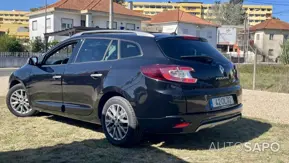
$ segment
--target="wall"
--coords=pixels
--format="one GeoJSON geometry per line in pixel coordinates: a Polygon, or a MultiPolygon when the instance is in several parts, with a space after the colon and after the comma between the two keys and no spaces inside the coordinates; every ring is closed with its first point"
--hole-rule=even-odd
{"type": "Polygon", "coordinates": [[[258,31],[255,33],[255,37],[254,41],[256,45],[259,49],[263,50],[263,53],[267,55],[268,55],[269,49],[273,49],[273,56],[269,56],[270,58],[274,60],[280,55],[282,50],[280,45],[284,44],[283,43],[284,37],[284,35],[289,35],[289,29],[288,31],[274,30],[267,30],[263,31],[258,31]],[[260,34],[260,41],[258,41],[256,40],[257,34],[260,34]],[[274,34],[273,40],[269,40],[270,34],[274,34]],[[255,42],[256,41],[258,42],[255,42]]]}
{"type": "Polygon", "coordinates": [[[192,24],[183,23],[179,23],[178,35],[179,34],[186,34],[193,35],[198,37],[202,37],[207,39],[209,43],[210,44],[214,47],[216,47],[217,43],[217,29],[216,27],[208,26],[200,26],[192,24]],[[198,36],[198,32],[199,30],[199,34],[198,36]]]}
{"type": "Polygon", "coordinates": [[[0,68],[3,68],[20,67],[27,63],[28,58],[32,56],[38,56],[41,54],[39,53],[21,52],[12,53],[10,52],[0,52],[0,68]]]}
{"type": "MultiPolygon", "coordinates": [[[[119,27],[123,26],[125,30],[126,24],[127,23],[135,24],[135,30],[140,31],[141,29],[141,21],[139,20],[134,20],[129,17],[116,17],[115,15],[114,20],[114,22],[117,22],[117,29],[120,30],[121,28],[119,27]]],[[[107,28],[107,22],[109,19],[109,17],[107,16],[101,16],[95,15],[97,16],[93,16],[93,25],[94,27],[97,26],[101,28],[107,28]]]]}
{"type": "MultiPolygon", "coordinates": [[[[80,26],[81,24],[81,15],[78,13],[71,12],[67,12],[53,11],[55,12],[48,13],[47,18],[50,18],[51,20],[51,29],[47,29],[47,31],[48,33],[62,30],[61,27],[61,19],[64,18],[73,19],[73,26],[80,26]]],[[[43,39],[44,39],[45,27],[45,15],[43,14],[42,14],[35,16],[31,16],[29,20],[30,38],[30,39],[34,39],[36,37],[40,37],[43,39]],[[37,30],[35,31],[32,30],[32,22],[36,20],[37,22],[37,30]]],[[[49,41],[56,40],[62,41],[62,40],[67,38],[68,37],[56,36],[55,37],[51,37],[50,36],[49,41]]]]}
{"type": "Polygon", "coordinates": [[[181,34],[197,36],[199,30],[199,36],[197,37],[202,37],[208,39],[209,44],[216,48],[217,44],[217,28],[215,27],[207,26],[203,26],[201,27],[197,25],[186,23],[178,23],[174,22],[172,23],[168,23],[156,24],[153,26],[159,26],[163,28],[162,32],[165,33],[172,33],[177,31],[177,34],[181,34]],[[177,27],[178,25],[178,29],[177,27]],[[210,32],[210,36],[209,34],[210,32]]]}
{"type": "Polygon", "coordinates": [[[264,32],[262,31],[257,31],[254,36],[254,44],[257,48],[258,46],[258,49],[261,49],[259,50],[263,49],[264,37],[264,32]],[[257,38],[259,34],[259,39],[257,39],[257,38]]]}
{"type": "MultiPolygon", "coordinates": [[[[29,34],[30,40],[32,40],[36,38],[37,37],[41,37],[44,41],[45,25],[45,16],[44,14],[40,14],[42,15],[32,16],[30,17],[29,22],[29,29],[30,33],[29,34]],[[33,21],[37,21],[37,30],[33,31],[32,27],[32,23],[33,21]]],[[[53,13],[48,13],[47,15],[47,19],[50,18],[51,20],[51,29],[47,29],[48,34],[50,32],[54,32],[53,25],[54,27],[54,17],[53,13]]]]}

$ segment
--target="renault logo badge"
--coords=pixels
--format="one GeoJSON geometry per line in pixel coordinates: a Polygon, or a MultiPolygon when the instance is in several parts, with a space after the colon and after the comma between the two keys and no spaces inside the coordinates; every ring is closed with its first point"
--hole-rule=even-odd
{"type": "Polygon", "coordinates": [[[224,74],[224,70],[223,66],[219,65],[219,69],[222,74],[224,74]]]}

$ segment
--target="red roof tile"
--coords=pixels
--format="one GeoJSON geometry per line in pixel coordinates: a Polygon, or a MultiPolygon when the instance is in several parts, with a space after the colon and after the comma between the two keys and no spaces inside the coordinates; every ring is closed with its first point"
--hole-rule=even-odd
{"type": "Polygon", "coordinates": [[[283,21],[276,19],[269,19],[265,21],[249,28],[251,29],[249,30],[253,31],[266,29],[270,29],[285,30],[289,30],[289,23],[287,23],[283,21]]]}
{"type": "Polygon", "coordinates": [[[195,24],[205,25],[212,26],[219,26],[217,25],[205,20],[198,17],[190,14],[183,11],[177,10],[171,10],[169,11],[165,11],[160,13],[156,15],[151,17],[151,19],[150,23],[155,24],[153,23],[158,23],[175,22],[181,22],[195,24]]]}
{"type": "MultiPolygon", "coordinates": [[[[109,0],[61,0],[47,7],[50,8],[58,8],[62,9],[81,10],[90,10],[104,12],[109,12],[109,0]]],[[[114,8],[114,13],[125,15],[140,17],[144,18],[148,18],[148,17],[138,12],[131,10],[130,10],[119,4],[115,3],[113,4],[114,8]]]]}

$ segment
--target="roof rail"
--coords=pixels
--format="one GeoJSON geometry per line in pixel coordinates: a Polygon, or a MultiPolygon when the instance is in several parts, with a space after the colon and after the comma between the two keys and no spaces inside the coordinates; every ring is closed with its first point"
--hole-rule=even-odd
{"type": "Polygon", "coordinates": [[[92,34],[107,33],[133,33],[139,36],[154,37],[154,35],[150,34],[150,33],[138,31],[124,30],[90,30],[92,31],[87,31],[78,33],[72,36],[72,37],[81,36],[85,34],[92,34]]]}

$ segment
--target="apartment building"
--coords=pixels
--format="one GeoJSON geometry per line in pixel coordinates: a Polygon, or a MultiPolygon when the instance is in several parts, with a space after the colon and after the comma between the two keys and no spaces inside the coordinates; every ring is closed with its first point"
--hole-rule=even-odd
{"type": "Polygon", "coordinates": [[[0,31],[4,31],[4,32],[14,36],[21,39],[29,39],[29,27],[28,29],[29,23],[29,19],[27,15],[30,12],[23,11],[19,11],[14,10],[10,11],[0,11],[0,31]]]}
{"type": "MultiPolygon", "coordinates": [[[[201,2],[174,2],[176,3],[168,2],[133,2],[132,9],[136,11],[140,12],[146,15],[155,15],[161,12],[169,10],[174,10],[179,9],[182,11],[190,13],[190,14],[198,16],[198,17],[206,19],[212,17],[212,15],[209,15],[209,10],[212,8],[213,4],[204,4],[201,2]]],[[[268,19],[271,19],[273,11],[273,9],[272,5],[243,5],[243,7],[247,14],[249,19],[249,24],[252,26],[262,22],[268,19]]],[[[128,7],[129,6],[131,2],[127,2],[124,4],[128,7]]]]}

